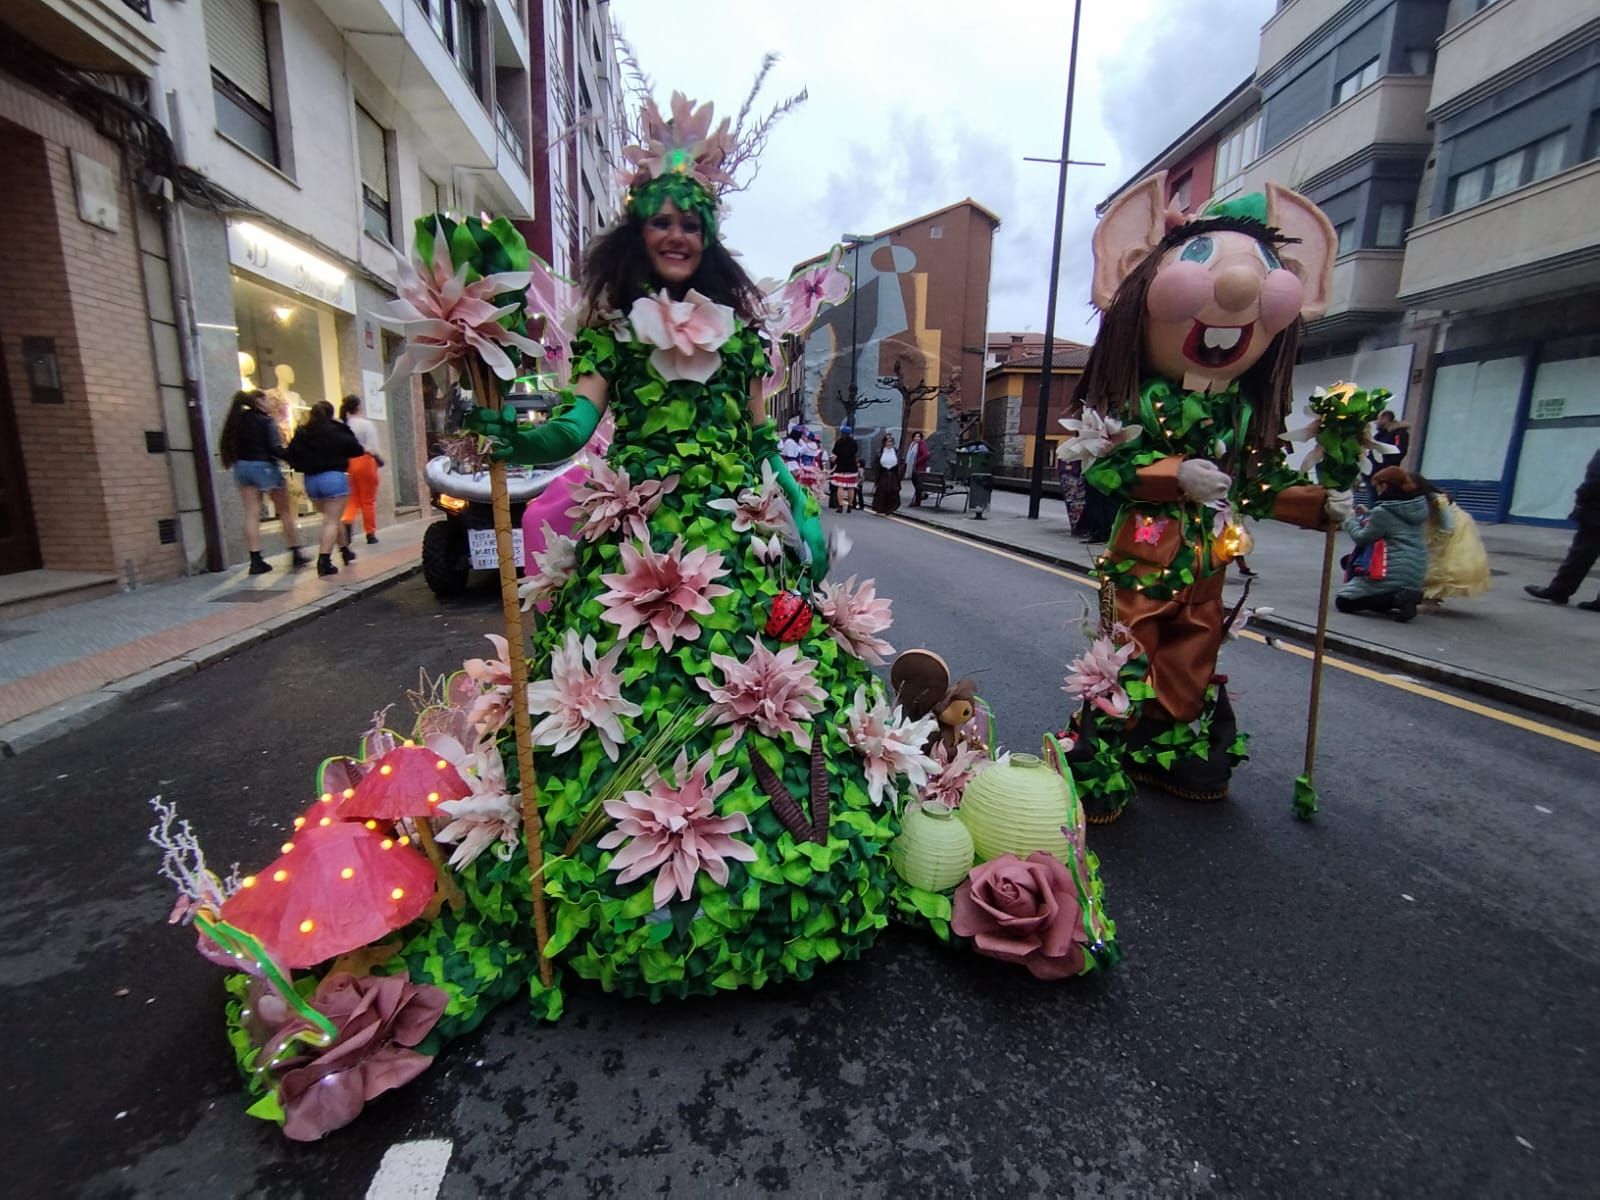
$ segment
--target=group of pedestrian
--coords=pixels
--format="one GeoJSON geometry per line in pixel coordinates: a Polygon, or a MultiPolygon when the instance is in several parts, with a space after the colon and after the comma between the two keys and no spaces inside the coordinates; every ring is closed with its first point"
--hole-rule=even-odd
{"type": "Polygon", "coordinates": [[[301,546],[282,464],[302,474],[306,494],[324,518],[316,564],[319,577],[339,574],[332,557],[336,549],[346,565],[357,559],[350,544],[354,521],[359,514],[368,544],[376,544],[376,497],[379,468],[383,465],[376,429],[361,413],[360,397],[345,396],[337,416],[331,402],[317,401],[285,447],[266,394],[256,389],[236,392],[219,439],[220,460],[233,474],[243,508],[245,541],[250,557],[248,573],[255,576],[272,571],[261,550],[262,497],[270,498],[279,517],[294,569],[311,563],[301,546]]]}

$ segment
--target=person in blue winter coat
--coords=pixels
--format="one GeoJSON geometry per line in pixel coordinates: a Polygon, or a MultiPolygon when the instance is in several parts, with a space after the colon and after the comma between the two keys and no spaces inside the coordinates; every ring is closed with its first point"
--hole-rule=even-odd
{"type": "Polygon", "coordinates": [[[1383,565],[1381,578],[1373,578],[1371,565],[1362,568],[1336,593],[1335,603],[1340,612],[1387,612],[1403,623],[1415,618],[1428,568],[1428,520],[1450,521],[1449,513],[1433,504],[1429,493],[1436,489],[1399,467],[1385,467],[1374,474],[1371,481],[1377,499],[1371,510],[1354,514],[1344,520],[1343,527],[1359,548],[1383,541],[1383,565]]]}

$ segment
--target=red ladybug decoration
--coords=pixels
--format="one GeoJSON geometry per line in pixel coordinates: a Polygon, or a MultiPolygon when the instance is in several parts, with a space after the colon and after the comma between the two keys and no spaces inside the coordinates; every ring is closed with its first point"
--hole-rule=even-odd
{"type": "Polygon", "coordinates": [[[765,626],[765,633],[785,643],[797,642],[809,631],[814,615],[810,603],[799,591],[791,589],[779,594],[773,601],[771,612],[765,626]]]}

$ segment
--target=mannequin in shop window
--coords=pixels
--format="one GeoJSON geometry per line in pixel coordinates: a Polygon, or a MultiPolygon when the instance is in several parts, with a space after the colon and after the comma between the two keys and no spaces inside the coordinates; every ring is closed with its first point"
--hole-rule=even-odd
{"type": "MultiPolygon", "coordinates": [[[[266,392],[281,436],[285,445],[291,440],[297,427],[309,413],[309,408],[298,392],[294,390],[296,375],[294,368],[286,363],[277,363],[273,368],[276,384],[266,392]]],[[[291,473],[287,482],[288,493],[293,511],[300,516],[309,516],[316,508],[306,493],[304,482],[299,473],[291,473]]]]}

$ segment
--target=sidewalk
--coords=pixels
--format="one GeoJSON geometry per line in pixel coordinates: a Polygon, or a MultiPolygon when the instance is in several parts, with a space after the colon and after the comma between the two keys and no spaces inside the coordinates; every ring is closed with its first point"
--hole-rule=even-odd
{"type": "Polygon", "coordinates": [[[273,572],[250,577],[243,565],[219,573],[194,576],[0,622],[0,753],[8,757],[96,719],[110,708],[355,599],[420,570],[420,543],[427,520],[415,520],[380,530],[381,544],[367,545],[356,535],[357,562],[342,566],[338,577],[318,578],[313,567],[289,571],[286,553],[270,555],[273,572]]]}
{"type": "MultiPolygon", "coordinates": [[[[1592,729],[1600,729],[1600,615],[1531,599],[1522,592],[1524,583],[1548,583],[1572,538],[1570,530],[1513,524],[1479,525],[1494,577],[1491,591],[1474,599],[1449,601],[1439,612],[1422,611],[1412,623],[1400,624],[1387,617],[1339,613],[1330,606],[1328,648],[1346,657],[1365,660],[1412,677],[1428,679],[1592,729]]],[[[1256,545],[1247,562],[1258,574],[1250,594],[1250,607],[1271,607],[1274,613],[1251,622],[1254,630],[1310,645],[1314,637],[1323,536],[1274,522],[1254,522],[1250,526],[1256,545]]],[[[1100,546],[1088,546],[1070,533],[1062,501],[1047,495],[1042,499],[1039,519],[1027,520],[1028,496],[998,490],[983,521],[961,511],[959,498],[945,502],[943,510],[909,507],[909,489],[900,516],[1067,568],[1088,571],[1100,546]]],[[[1230,570],[1226,597],[1230,605],[1238,601],[1245,579],[1230,570]]],[[[1600,579],[1591,576],[1576,599],[1590,599],[1600,588],[1600,579]]],[[[1336,555],[1349,551],[1350,539],[1340,534],[1336,555]]],[[[1342,581],[1336,564],[1332,588],[1342,581]]]]}

